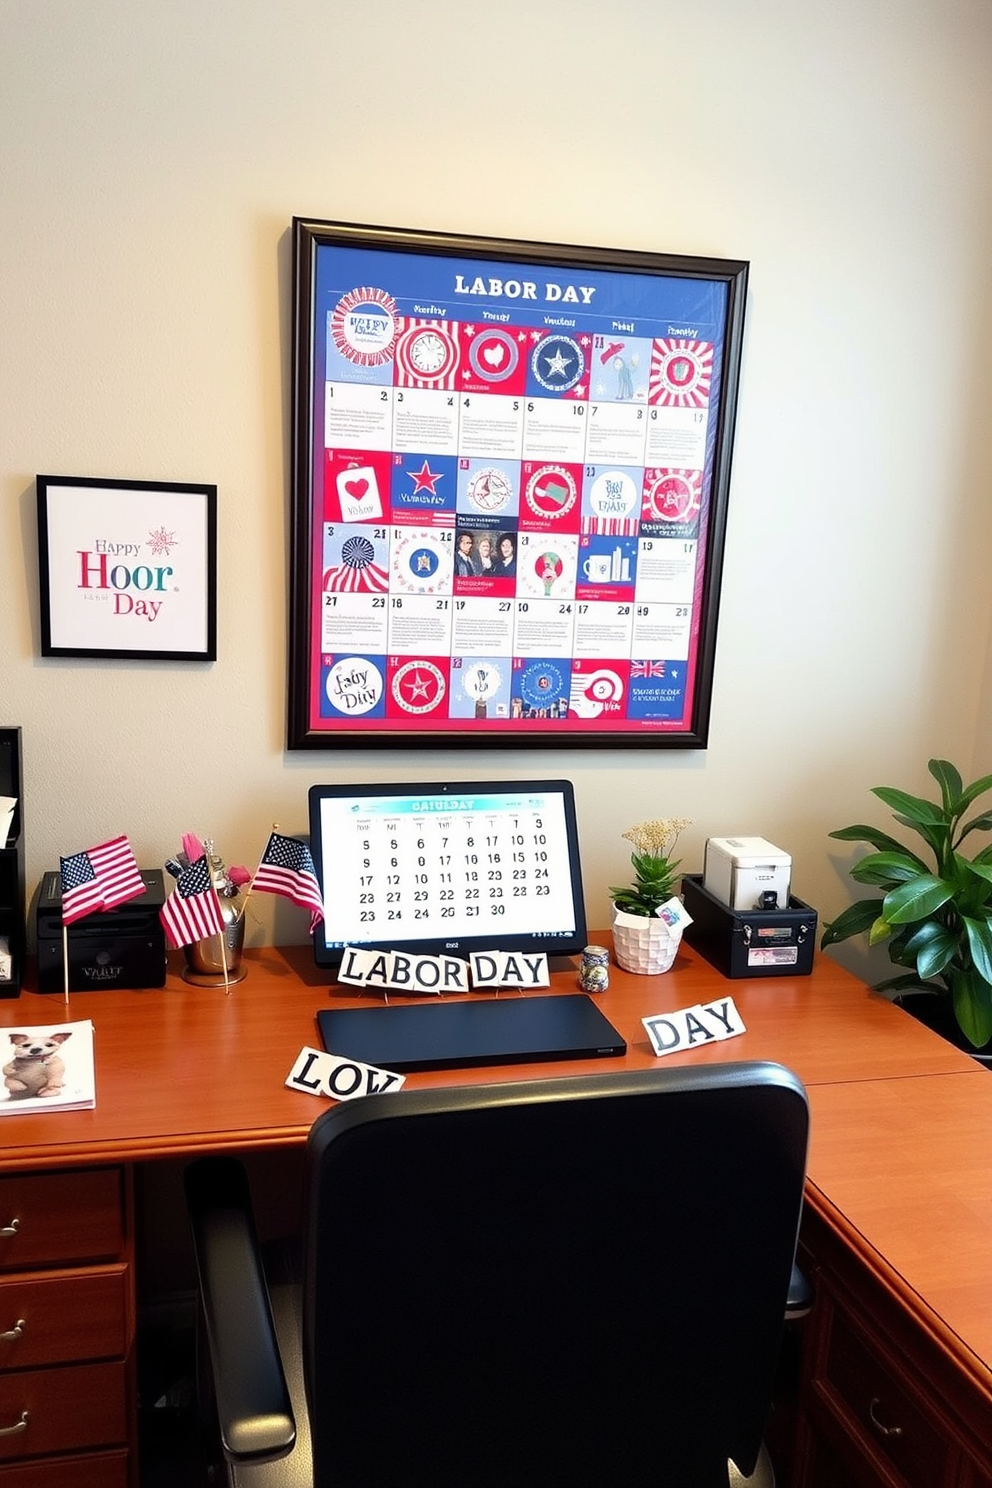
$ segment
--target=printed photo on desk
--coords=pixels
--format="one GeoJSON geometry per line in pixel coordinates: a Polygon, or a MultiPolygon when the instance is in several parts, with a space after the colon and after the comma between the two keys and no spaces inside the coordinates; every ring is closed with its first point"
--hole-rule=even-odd
{"type": "Polygon", "coordinates": [[[89,1019],[57,1024],[9,1029],[0,1034],[0,1056],[2,1060],[3,1086],[0,1092],[0,1116],[47,1110],[87,1109],[96,1105],[93,1026],[89,1019]]]}

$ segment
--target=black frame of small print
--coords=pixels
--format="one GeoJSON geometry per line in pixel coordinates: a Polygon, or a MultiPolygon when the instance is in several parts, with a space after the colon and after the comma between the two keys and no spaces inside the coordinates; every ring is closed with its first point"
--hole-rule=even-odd
{"type": "Polygon", "coordinates": [[[217,486],[203,484],[42,475],[36,477],[38,528],[41,656],[179,661],[214,661],[217,654],[217,486]]]}

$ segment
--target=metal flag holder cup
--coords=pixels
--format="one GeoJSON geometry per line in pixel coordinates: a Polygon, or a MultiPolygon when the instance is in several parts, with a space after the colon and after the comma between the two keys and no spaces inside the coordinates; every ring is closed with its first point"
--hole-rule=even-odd
{"type": "Polygon", "coordinates": [[[206,840],[205,853],[224,927],[223,931],[184,945],[185,966],[182,971],[183,979],[194,986],[227,988],[245,979],[248,970],[243,961],[246,898],[229,878],[223,861],[215,851],[213,841],[206,840]]]}
{"type": "Polygon", "coordinates": [[[247,969],[243,962],[243,952],[245,932],[245,915],[241,895],[234,898],[221,900],[221,912],[225,925],[224,931],[184,946],[185,966],[182,971],[182,978],[187,982],[200,987],[219,987],[238,983],[247,977],[247,969]]]}

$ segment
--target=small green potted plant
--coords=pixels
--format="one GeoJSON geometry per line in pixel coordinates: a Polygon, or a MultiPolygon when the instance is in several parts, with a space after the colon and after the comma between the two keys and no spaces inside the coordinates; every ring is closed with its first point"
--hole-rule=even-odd
{"type": "Polygon", "coordinates": [[[680,861],[671,857],[681,831],[692,824],[688,818],[651,819],[634,826],[621,835],[634,846],[630,861],[635,875],[633,884],[610,888],[614,909],[613,937],[615,958],[625,970],[655,974],[669,970],[674,961],[681,937],[681,925],[658,917],[658,910],[674,897],[679,876],[680,861]]]}
{"type": "Polygon", "coordinates": [[[867,932],[870,945],[886,944],[891,962],[907,971],[878,985],[876,989],[894,997],[924,992],[934,993],[952,1008],[955,1022],[973,1049],[980,1049],[992,1039],[992,845],[986,845],[970,859],[960,848],[972,832],[992,832],[992,812],[982,811],[964,821],[971,805],[992,788],[992,775],[986,775],[965,787],[957,769],[946,760],[930,759],[928,769],[940,788],[939,803],[881,785],[871,792],[893,811],[897,823],[919,834],[933,859],[933,867],[918,853],[884,831],[860,823],[828,834],[838,840],[864,843],[875,849],[852,866],[851,878],[880,892],[858,901],[825,926],[821,948],[867,932]]]}

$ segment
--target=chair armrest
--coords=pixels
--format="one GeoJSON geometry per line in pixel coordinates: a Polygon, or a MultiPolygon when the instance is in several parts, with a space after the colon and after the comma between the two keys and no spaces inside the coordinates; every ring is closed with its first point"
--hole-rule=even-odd
{"type": "Polygon", "coordinates": [[[237,1159],[220,1157],[197,1160],[186,1167],[184,1181],[206,1333],[209,1348],[223,1451],[232,1463],[279,1459],[293,1449],[296,1427],[277,1343],[255,1227],[246,1172],[237,1159]]]}

